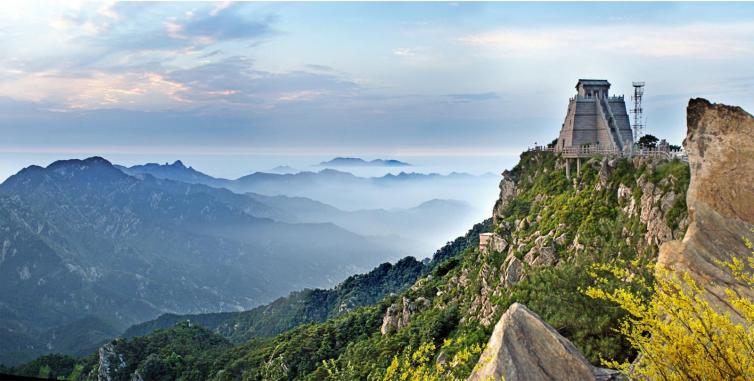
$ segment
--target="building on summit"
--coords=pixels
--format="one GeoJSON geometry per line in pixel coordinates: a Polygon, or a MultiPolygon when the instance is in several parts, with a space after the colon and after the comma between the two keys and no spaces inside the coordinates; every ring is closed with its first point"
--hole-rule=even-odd
{"type": "Polygon", "coordinates": [[[633,142],[633,134],[623,96],[609,96],[610,83],[606,80],[579,79],[576,85],[577,94],[569,100],[568,111],[554,150],[558,152],[567,151],[600,150],[626,152],[632,150],[633,142]]]}

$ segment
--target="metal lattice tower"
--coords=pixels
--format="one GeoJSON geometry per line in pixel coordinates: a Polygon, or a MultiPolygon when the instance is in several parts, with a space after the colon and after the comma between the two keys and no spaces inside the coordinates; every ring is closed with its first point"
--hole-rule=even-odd
{"type": "Polygon", "coordinates": [[[645,82],[633,82],[634,92],[632,97],[633,103],[633,109],[630,111],[633,116],[633,123],[634,143],[638,142],[639,138],[643,136],[643,131],[644,127],[643,120],[644,122],[642,104],[642,99],[644,91],[645,82]]]}

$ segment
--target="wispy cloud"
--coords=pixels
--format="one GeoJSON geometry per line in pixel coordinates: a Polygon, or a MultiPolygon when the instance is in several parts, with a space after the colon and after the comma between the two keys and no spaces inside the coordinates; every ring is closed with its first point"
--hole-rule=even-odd
{"type": "MultiPolygon", "coordinates": [[[[50,39],[49,44],[57,43],[56,49],[44,52],[41,56],[18,54],[19,49],[0,58],[0,72],[7,74],[0,79],[0,94],[24,100],[57,102],[60,108],[76,108],[121,107],[129,109],[141,107],[150,110],[174,107],[195,98],[185,83],[168,80],[172,73],[180,75],[181,71],[202,66],[220,58],[224,53],[217,45],[224,42],[236,42],[247,43],[268,38],[275,33],[272,26],[276,17],[268,13],[250,13],[244,3],[203,4],[190,11],[175,13],[158,23],[149,11],[152,4],[112,3],[107,2],[94,8],[69,4],[50,19],[49,27],[54,29],[56,36],[42,36],[42,40],[50,39]]],[[[208,96],[237,94],[225,88],[208,88],[205,92],[208,96]]]]}
{"type": "Polygon", "coordinates": [[[450,94],[446,96],[454,101],[459,102],[471,102],[482,101],[497,100],[501,98],[497,93],[493,92],[485,92],[483,93],[478,93],[456,94],[450,94]]]}
{"type": "Polygon", "coordinates": [[[180,84],[185,88],[181,91],[182,96],[193,101],[220,101],[241,106],[263,105],[267,107],[273,106],[278,101],[305,101],[326,96],[341,96],[359,91],[360,86],[348,79],[330,72],[301,71],[281,72],[276,73],[255,69],[253,60],[242,56],[234,56],[220,61],[182,70],[172,71],[165,77],[172,82],[180,84]]]}
{"type": "Polygon", "coordinates": [[[435,60],[432,50],[426,47],[401,47],[393,49],[392,54],[405,62],[412,64],[425,64],[434,62],[435,60]]]}
{"type": "Polygon", "coordinates": [[[160,25],[150,25],[142,31],[135,31],[126,24],[107,35],[89,42],[105,47],[109,47],[113,52],[166,50],[185,49],[198,50],[218,42],[239,40],[253,42],[269,37],[275,34],[273,26],[277,17],[271,14],[263,15],[247,14],[244,3],[234,3],[208,9],[204,8],[168,18],[160,25]]]}
{"type": "Polygon", "coordinates": [[[754,42],[751,38],[754,33],[754,23],[723,24],[649,25],[616,24],[612,25],[587,25],[529,28],[502,29],[462,36],[456,40],[461,43],[491,53],[507,56],[554,56],[566,54],[588,58],[588,53],[594,53],[657,57],[693,57],[699,59],[723,59],[752,54],[754,50],[754,42]]]}

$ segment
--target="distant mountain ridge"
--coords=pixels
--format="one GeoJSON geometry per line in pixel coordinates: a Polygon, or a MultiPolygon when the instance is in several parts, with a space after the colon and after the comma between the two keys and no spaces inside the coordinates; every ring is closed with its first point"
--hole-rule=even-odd
{"type": "Polygon", "coordinates": [[[300,171],[288,165],[280,165],[270,169],[270,172],[275,173],[283,174],[288,173],[295,173],[300,171]]]}
{"type": "MultiPolygon", "coordinates": [[[[33,166],[24,169],[0,185],[0,341],[19,345],[0,345],[0,362],[10,363],[51,350],[68,351],[66,344],[51,339],[65,333],[60,327],[75,323],[86,315],[101,322],[103,334],[90,335],[87,327],[98,324],[77,324],[76,336],[91,338],[92,342],[80,342],[75,346],[83,348],[113,333],[107,326],[118,330],[165,312],[201,312],[247,309],[296,289],[326,286],[355,272],[399,256],[390,248],[329,223],[282,223],[259,215],[276,216],[284,212],[247,197],[224,189],[157,178],[148,174],[129,176],[103,158],[94,157],[89,159],[57,161],[45,168],[33,166]]],[[[166,171],[185,173],[187,169],[179,162],[166,171]]]]}
{"type": "Polygon", "coordinates": [[[319,163],[319,166],[352,167],[366,166],[379,167],[400,167],[411,166],[411,164],[397,160],[387,159],[389,160],[380,159],[376,159],[369,161],[356,157],[336,157],[336,158],[323,162],[319,163]]]}
{"type": "Polygon", "coordinates": [[[453,199],[465,201],[469,203],[478,203],[479,195],[468,190],[491,193],[484,197],[494,201],[494,192],[489,191],[499,182],[497,176],[492,174],[474,175],[466,173],[453,172],[446,175],[435,173],[413,173],[403,172],[376,177],[359,177],[348,172],[327,168],[316,172],[308,171],[293,173],[279,173],[257,172],[232,180],[213,177],[177,163],[164,165],[152,164],[119,168],[128,174],[135,176],[148,174],[158,178],[169,179],[195,184],[203,184],[218,188],[225,188],[238,193],[253,193],[270,196],[304,197],[326,203],[341,209],[387,208],[405,208],[412,207],[430,199],[453,199]]]}
{"type": "Polygon", "coordinates": [[[222,179],[217,179],[196,170],[192,167],[186,167],[181,160],[177,160],[171,164],[165,163],[166,164],[149,163],[141,165],[136,165],[129,168],[119,165],[114,165],[114,167],[126,172],[148,173],[158,178],[165,178],[190,183],[215,183],[220,184],[222,179]]]}

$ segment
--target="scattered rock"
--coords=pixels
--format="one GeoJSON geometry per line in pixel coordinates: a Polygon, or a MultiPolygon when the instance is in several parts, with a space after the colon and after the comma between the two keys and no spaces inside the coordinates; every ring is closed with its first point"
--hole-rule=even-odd
{"type": "Polygon", "coordinates": [[[554,239],[554,241],[557,245],[564,246],[567,242],[567,238],[565,233],[561,234],[561,235],[554,239]]]}
{"type": "Polygon", "coordinates": [[[556,251],[554,247],[551,243],[550,245],[540,247],[536,246],[531,249],[524,257],[524,261],[532,267],[553,266],[557,261],[556,251]]]}
{"type": "Polygon", "coordinates": [[[436,360],[436,364],[442,366],[446,365],[448,361],[446,353],[443,351],[441,351],[436,360]]]}
{"type": "Polygon", "coordinates": [[[523,305],[514,302],[497,323],[486,347],[469,381],[496,380],[516,381],[563,380],[608,380],[617,376],[617,372],[593,367],[573,345],[539,317],[523,305]]]}
{"type": "Polygon", "coordinates": [[[522,280],[524,275],[523,270],[523,263],[514,255],[509,255],[504,263],[505,269],[503,272],[502,282],[506,287],[510,287],[522,280]]]}

